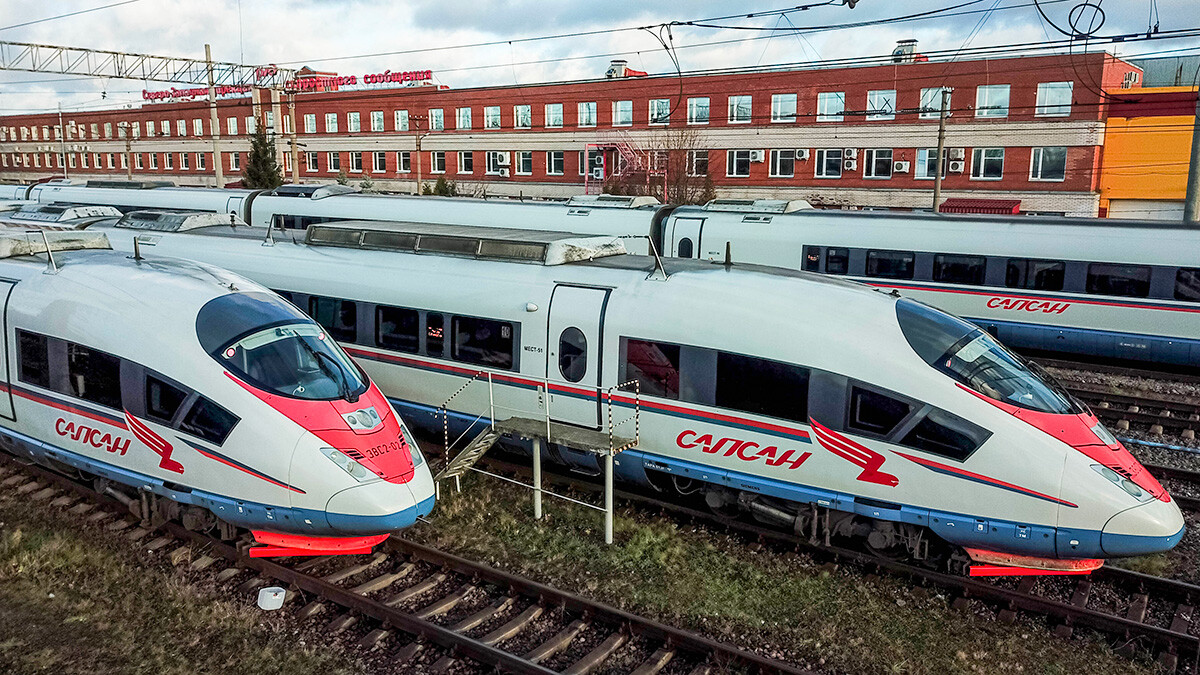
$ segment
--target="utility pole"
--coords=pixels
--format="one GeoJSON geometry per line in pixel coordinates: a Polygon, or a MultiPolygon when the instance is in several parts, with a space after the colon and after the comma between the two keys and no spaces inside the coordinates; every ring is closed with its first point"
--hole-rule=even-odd
{"type": "Polygon", "coordinates": [[[1200,225],[1200,90],[1198,90],[1195,111],[1187,188],[1184,206],[1184,222],[1193,225],[1200,225]]]}
{"type": "Polygon", "coordinates": [[[933,212],[940,213],[940,201],[943,170],[943,155],[945,147],[945,135],[951,89],[947,87],[942,87],[941,95],[938,136],[935,165],[935,177],[933,199],[933,212]]]}
{"type": "Polygon", "coordinates": [[[291,174],[292,184],[299,184],[298,169],[298,152],[297,129],[298,121],[295,114],[295,92],[288,92],[288,105],[290,125],[290,132],[291,174]]]}
{"type": "Polygon", "coordinates": [[[64,124],[61,106],[61,102],[58,105],[58,113],[60,144],[60,162],[64,175],[64,179],[68,178],[67,160],[65,140],[66,138],[66,128],[64,124]]]}
{"type": "Polygon", "coordinates": [[[424,135],[420,133],[420,123],[427,118],[424,116],[411,116],[410,121],[414,123],[414,128],[417,132],[415,140],[415,148],[417,164],[417,180],[415,194],[419,196],[422,192],[421,188],[422,176],[421,151],[421,141],[424,135]]]}
{"type": "Polygon", "coordinates": [[[211,48],[209,44],[205,44],[208,86],[208,96],[210,115],[211,134],[213,147],[213,160],[217,188],[224,187],[225,182],[219,146],[220,134],[215,89],[214,71],[211,55],[211,48]]]}
{"type": "Polygon", "coordinates": [[[129,122],[120,122],[117,126],[120,135],[124,138],[125,144],[125,151],[124,162],[126,171],[127,179],[131,181],[133,177],[132,170],[133,164],[131,135],[129,122]]]}

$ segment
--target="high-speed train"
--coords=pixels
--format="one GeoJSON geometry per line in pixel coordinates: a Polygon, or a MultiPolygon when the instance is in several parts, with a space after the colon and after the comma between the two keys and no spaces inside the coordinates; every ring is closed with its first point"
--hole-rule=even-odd
{"type": "Polygon", "coordinates": [[[648,252],[650,241],[666,256],[720,260],[729,252],[733,260],[835,275],[901,292],[974,322],[1013,348],[1200,367],[1200,240],[1195,229],[1169,223],[1100,219],[838,211],[804,208],[804,202],[717,200],[702,207],[663,207],[646,198],[600,196],[578,197],[564,203],[525,203],[501,200],[439,199],[355,194],[345,186],[285,186],[273,192],[177,188],[113,189],[50,183],[28,187],[23,196],[40,201],[116,205],[125,210],[148,207],[232,212],[250,224],[265,226],[273,221],[293,229],[338,219],[390,220],[564,231],[634,237],[625,243],[633,252],[648,252]]]}
{"type": "Polygon", "coordinates": [[[10,452],[56,469],[95,478],[129,503],[228,537],[249,528],[260,545],[251,554],[266,555],[362,552],[431,510],[434,499],[431,473],[407,430],[382,393],[322,328],[284,299],[248,279],[200,262],[131,256],[112,250],[103,232],[16,233],[0,232],[0,297],[3,303],[3,386],[0,395],[0,444],[10,452]]]}
{"type": "MultiPolygon", "coordinates": [[[[636,380],[641,391],[612,390],[613,403],[640,420],[640,443],[616,458],[619,478],[664,490],[703,494],[713,507],[741,508],[794,525],[799,533],[859,535],[875,548],[931,557],[933,551],[966,549],[974,561],[1056,569],[1098,565],[1104,558],[1166,551],[1183,533],[1183,518],[1168,494],[1082,404],[977,327],[911,299],[816,274],[759,266],[637,256],[626,253],[620,239],[538,231],[362,221],[313,225],[305,232],[268,233],[265,228],[205,225],[193,214],[136,212],[88,227],[129,251],[135,239],[155,244],[154,253],[186,257],[238,271],[283,294],[318,320],[369,373],[409,421],[441,434],[443,404],[461,433],[476,419],[546,416],[555,422],[605,433],[609,389],[636,380]],[[463,386],[480,374],[491,374],[493,399],[487,386],[463,386]]],[[[597,458],[553,439],[546,458],[585,472],[598,472],[597,458]]]]}

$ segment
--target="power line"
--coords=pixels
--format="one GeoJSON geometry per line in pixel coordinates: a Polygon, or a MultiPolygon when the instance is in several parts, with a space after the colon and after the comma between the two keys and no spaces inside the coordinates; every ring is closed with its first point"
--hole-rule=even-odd
{"type": "Polygon", "coordinates": [[[18,28],[70,17],[138,2],[141,0],[123,0],[123,1],[92,8],[59,15],[6,26],[0,27],[0,31],[18,28]]]}

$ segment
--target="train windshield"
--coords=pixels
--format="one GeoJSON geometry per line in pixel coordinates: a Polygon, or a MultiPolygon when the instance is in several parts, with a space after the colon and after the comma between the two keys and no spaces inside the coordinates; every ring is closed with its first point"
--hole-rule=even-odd
{"type": "Polygon", "coordinates": [[[903,333],[911,346],[924,361],[975,391],[998,401],[1036,411],[1061,414],[1076,414],[1084,411],[1084,407],[1039,366],[1011,352],[990,335],[972,324],[914,301],[902,298],[897,303],[897,316],[903,333]]]}
{"type": "Polygon", "coordinates": [[[367,381],[345,353],[325,332],[319,325],[311,322],[299,322],[270,327],[243,337],[222,348],[219,358],[231,371],[255,385],[273,393],[294,398],[313,400],[347,399],[353,401],[368,389],[367,381]]]}

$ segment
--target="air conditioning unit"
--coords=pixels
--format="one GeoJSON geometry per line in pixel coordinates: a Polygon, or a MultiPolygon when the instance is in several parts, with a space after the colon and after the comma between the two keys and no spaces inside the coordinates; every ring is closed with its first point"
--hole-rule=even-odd
{"type": "Polygon", "coordinates": [[[854,159],[846,159],[843,163],[844,170],[849,171],[855,171],[857,168],[857,161],[854,159]]]}
{"type": "Polygon", "coordinates": [[[601,167],[596,167],[592,169],[591,174],[592,179],[597,180],[604,180],[605,176],[604,173],[604,169],[601,167]]]}
{"type": "Polygon", "coordinates": [[[1132,86],[1140,81],[1140,74],[1136,72],[1133,71],[1125,73],[1123,80],[1122,88],[1131,88],[1132,86]]]}
{"type": "Polygon", "coordinates": [[[750,150],[750,162],[765,162],[765,150],[750,150]]]}
{"type": "Polygon", "coordinates": [[[893,164],[893,173],[908,173],[910,170],[910,162],[906,161],[895,161],[893,164]]]}
{"type": "Polygon", "coordinates": [[[854,148],[846,148],[844,151],[844,158],[848,160],[852,160],[857,159],[858,155],[858,149],[854,148]]]}
{"type": "Polygon", "coordinates": [[[510,173],[509,169],[506,168],[499,171],[499,175],[502,177],[509,177],[510,173]]]}
{"type": "Polygon", "coordinates": [[[795,159],[801,161],[806,161],[810,158],[810,153],[809,149],[795,149],[795,159]]]}
{"type": "Polygon", "coordinates": [[[965,148],[950,148],[948,151],[948,156],[950,160],[965,160],[965,148]]]}
{"type": "Polygon", "coordinates": [[[502,153],[497,156],[497,164],[500,166],[510,166],[510,156],[506,153],[502,153]]]}
{"type": "Polygon", "coordinates": [[[948,171],[955,173],[963,173],[965,166],[965,162],[960,160],[956,160],[948,162],[948,171]]]}

